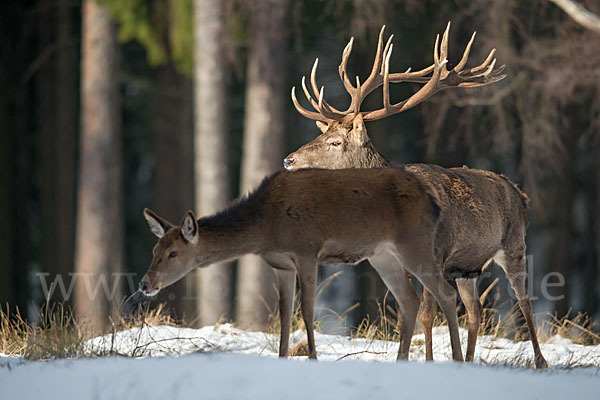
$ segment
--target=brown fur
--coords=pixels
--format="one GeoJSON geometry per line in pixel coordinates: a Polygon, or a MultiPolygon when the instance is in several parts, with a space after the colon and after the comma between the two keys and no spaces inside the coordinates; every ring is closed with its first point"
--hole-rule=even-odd
{"type": "MultiPolygon", "coordinates": [[[[302,313],[308,336],[309,357],[316,358],[313,328],[314,296],[318,265],[353,264],[368,258],[378,271],[402,307],[404,313],[416,316],[419,301],[413,288],[407,284],[406,271],[418,277],[433,293],[448,317],[454,359],[462,360],[455,307],[455,292],[445,280],[436,264],[433,245],[440,213],[438,197],[435,188],[414,174],[398,167],[377,169],[320,170],[311,169],[294,172],[279,172],[265,179],[255,191],[220,213],[197,220],[189,211],[179,226],[174,226],[147,209],[144,214],[152,230],[160,239],[154,249],[152,264],[140,283],[140,291],[150,295],[175,282],[193,269],[228,260],[250,253],[258,254],[277,271],[279,281],[281,332],[280,356],[287,356],[296,272],[300,280],[302,313]]],[[[410,325],[401,341],[402,357],[407,356],[414,326],[410,325]]]]}
{"type": "MultiPolygon", "coordinates": [[[[437,195],[437,203],[440,208],[440,217],[434,245],[437,261],[448,277],[457,278],[475,278],[490,261],[494,260],[504,268],[512,285],[521,285],[521,281],[512,277],[526,272],[524,261],[525,248],[526,210],[529,200],[516,184],[503,175],[465,167],[448,169],[433,165],[415,164],[401,166],[404,170],[414,173],[424,182],[429,183],[437,195]]],[[[342,168],[389,167],[391,163],[376,150],[366,134],[362,116],[358,113],[353,123],[332,121],[323,134],[286,157],[283,165],[290,170],[308,167],[337,169],[342,168]],[[343,144],[339,146],[330,146],[333,142],[343,144]]],[[[467,348],[467,361],[473,360],[481,307],[476,291],[476,286],[464,279],[457,282],[462,298],[466,297],[475,304],[466,306],[469,313],[469,342],[467,348]]],[[[433,360],[431,337],[433,315],[432,296],[425,291],[422,318],[426,338],[427,360],[433,360]]],[[[541,354],[533,328],[531,315],[525,311],[531,308],[525,304],[522,309],[529,324],[538,367],[544,367],[546,363],[541,354]]],[[[515,288],[521,301],[529,301],[524,287],[515,288]]]]}
{"type": "MultiPolygon", "coordinates": [[[[396,74],[389,74],[389,61],[392,49],[391,38],[383,49],[383,27],[380,33],[371,75],[360,85],[358,78],[356,87],[349,82],[346,72],[346,64],[352,48],[352,39],[344,50],[339,70],[345,88],[352,99],[351,107],[342,112],[333,109],[323,98],[323,89],[318,93],[315,79],[317,62],[311,73],[311,84],[318,103],[303,85],[306,97],[316,111],[308,111],[300,105],[292,89],[292,101],[300,114],[315,121],[323,134],[284,159],[284,168],[291,169],[316,167],[333,169],[348,168],[373,168],[389,166],[389,162],[374,148],[367,135],[364,121],[379,119],[401,112],[422,102],[439,90],[460,87],[475,87],[494,83],[506,77],[502,73],[504,66],[494,69],[493,50],[481,66],[464,70],[474,36],[468,44],[461,60],[451,71],[447,69],[449,22],[439,46],[436,38],[433,65],[421,71],[396,74]],[[389,98],[389,82],[410,81],[417,78],[424,84],[413,96],[394,105],[389,98]],[[361,104],[365,97],[378,86],[383,86],[384,108],[374,111],[361,111],[361,104]]],[[[546,362],[541,354],[533,326],[531,308],[524,285],[524,278],[517,278],[525,273],[524,258],[525,212],[528,202],[527,197],[506,177],[489,172],[464,169],[444,169],[436,166],[417,165],[404,167],[415,172],[425,181],[430,182],[439,194],[441,217],[435,244],[438,266],[455,275],[473,277],[493,259],[503,266],[516,292],[529,327],[536,356],[536,366],[545,367],[546,362]],[[515,205],[514,198],[519,198],[520,205],[515,205]]],[[[469,315],[469,340],[467,348],[467,362],[473,359],[481,309],[474,279],[456,279],[458,289],[469,315]]],[[[424,304],[421,316],[426,338],[426,360],[433,360],[431,336],[433,314],[432,293],[424,289],[424,304]]],[[[399,326],[412,330],[411,315],[405,316],[399,311],[399,326]]]]}

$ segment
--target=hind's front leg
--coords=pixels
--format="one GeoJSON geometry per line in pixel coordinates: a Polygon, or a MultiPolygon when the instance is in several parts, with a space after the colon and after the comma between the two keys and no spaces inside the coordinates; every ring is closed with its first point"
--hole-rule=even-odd
{"type": "Polygon", "coordinates": [[[279,308],[281,333],[279,351],[279,357],[288,357],[291,317],[293,312],[293,302],[295,291],[296,279],[296,275],[295,271],[280,270],[276,270],[276,274],[278,283],[279,297],[279,308]]]}

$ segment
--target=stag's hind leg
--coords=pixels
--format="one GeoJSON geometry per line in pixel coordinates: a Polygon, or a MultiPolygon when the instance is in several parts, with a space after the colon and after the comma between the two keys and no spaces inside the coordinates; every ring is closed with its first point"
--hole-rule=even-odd
{"type": "Polygon", "coordinates": [[[467,312],[469,325],[468,330],[468,341],[465,361],[469,362],[473,361],[477,338],[481,320],[481,305],[478,294],[476,279],[461,278],[457,278],[456,282],[459,294],[465,306],[467,312]]]}
{"type": "Polygon", "coordinates": [[[517,297],[519,306],[525,318],[530,335],[535,357],[535,362],[536,368],[540,369],[548,367],[547,363],[541,352],[535,329],[531,303],[527,293],[526,284],[527,271],[526,267],[525,250],[523,245],[521,248],[515,251],[507,250],[501,251],[494,257],[494,261],[502,267],[517,297]]]}
{"type": "Polygon", "coordinates": [[[394,297],[398,306],[399,329],[400,337],[400,343],[397,360],[408,360],[410,346],[418,312],[420,302],[418,296],[415,291],[406,272],[395,257],[389,253],[384,253],[368,259],[371,264],[378,273],[394,297]]]}
{"type": "MultiPolygon", "coordinates": [[[[481,306],[476,285],[476,279],[470,279],[460,278],[456,280],[458,290],[467,312],[469,324],[467,349],[465,361],[469,362],[473,361],[479,327],[481,319],[481,306]]],[[[425,339],[426,355],[426,361],[433,361],[432,329],[435,310],[435,300],[432,294],[424,288],[423,293],[423,307],[421,313],[421,322],[423,327],[425,339]]]]}
{"type": "Polygon", "coordinates": [[[435,299],[431,293],[427,289],[423,288],[423,305],[420,318],[424,333],[425,338],[426,358],[427,361],[433,361],[432,336],[433,321],[434,317],[435,309],[435,299]]]}
{"type": "Polygon", "coordinates": [[[419,268],[417,264],[410,264],[413,266],[408,268],[413,268],[410,272],[420,280],[423,285],[435,298],[447,319],[450,335],[453,358],[456,361],[464,361],[461,348],[458,327],[458,319],[456,309],[456,290],[446,280],[442,275],[440,267],[426,268],[419,268]]]}

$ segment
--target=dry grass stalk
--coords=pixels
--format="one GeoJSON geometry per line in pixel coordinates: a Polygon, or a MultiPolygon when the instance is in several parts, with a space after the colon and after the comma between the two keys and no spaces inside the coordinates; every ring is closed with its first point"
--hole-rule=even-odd
{"type": "MultiPolygon", "coordinates": [[[[11,314],[7,305],[6,310],[0,307],[0,353],[11,356],[20,356],[32,360],[45,360],[61,358],[74,358],[114,354],[114,352],[109,351],[104,354],[91,354],[84,349],[85,342],[93,336],[84,324],[75,319],[72,310],[60,303],[50,305],[47,301],[38,314],[38,323],[28,322],[23,318],[18,310],[11,314]]],[[[103,334],[112,334],[112,340],[114,341],[116,333],[136,327],[142,327],[146,325],[166,325],[177,326],[178,324],[169,314],[162,304],[154,309],[146,312],[139,312],[129,316],[119,315],[114,319],[103,334]]]]}

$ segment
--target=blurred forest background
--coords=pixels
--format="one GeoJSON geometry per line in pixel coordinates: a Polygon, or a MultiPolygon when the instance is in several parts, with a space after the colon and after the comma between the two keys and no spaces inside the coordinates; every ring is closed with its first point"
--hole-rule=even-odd
{"type": "MultiPolygon", "coordinates": [[[[66,302],[96,327],[107,323],[107,315],[135,290],[151,259],[155,239],[141,213],[145,206],[177,224],[189,208],[203,216],[224,207],[230,200],[254,187],[265,175],[281,169],[283,157],[320,134],[314,123],[295,112],[289,93],[311,69],[315,57],[319,57],[319,77],[333,106],[344,108],[349,100],[336,73],[343,49],[352,35],[356,41],[349,63],[350,73],[366,77],[371,68],[380,27],[395,35],[391,70],[420,69],[431,64],[435,37],[451,20],[449,63],[456,63],[473,31],[478,31],[469,65],[478,65],[493,47],[500,64],[507,64],[508,79],[483,88],[447,90],[408,112],[366,125],[377,149],[395,163],[426,162],[448,167],[466,165],[506,174],[521,185],[532,199],[528,244],[530,283],[536,311],[564,313],[571,309],[600,316],[600,32],[577,22],[548,0],[220,0],[19,0],[0,3],[0,303],[33,318],[45,298],[45,289],[54,289],[49,300],[66,302]],[[115,296],[111,303],[103,294],[91,299],[85,291],[105,283],[115,296]],[[543,281],[555,285],[542,294],[543,281]]],[[[264,326],[275,299],[271,271],[251,256],[234,265],[226,264],[200,270],[160,293],[153,303],[166,302],[176,316],[199,325],[211,324],[223,317],[245,325],[264,326]]],[[[377,308],[386,291],[368,265],[345,269],[321,294],[321,309],[340,313],[356,304],[345,323],[350,327],[377,308]]],[[[393,101],[411,96],[419,85],[405,83],[392,86],[393,101]]],[[[381,101],[380,90],[368,97],[365,108],[377,108],[381,101]]],[[[596,16],[600,9],[598,0],[578,1],[596,16]]],[[[499,284],[496,296],[508,299],[508,289],[499,284]]],[[[322,269],[322,279],[338,269],[322,269]]],[[[482,280],[482,291],[494,273],[482,280]]]]}

